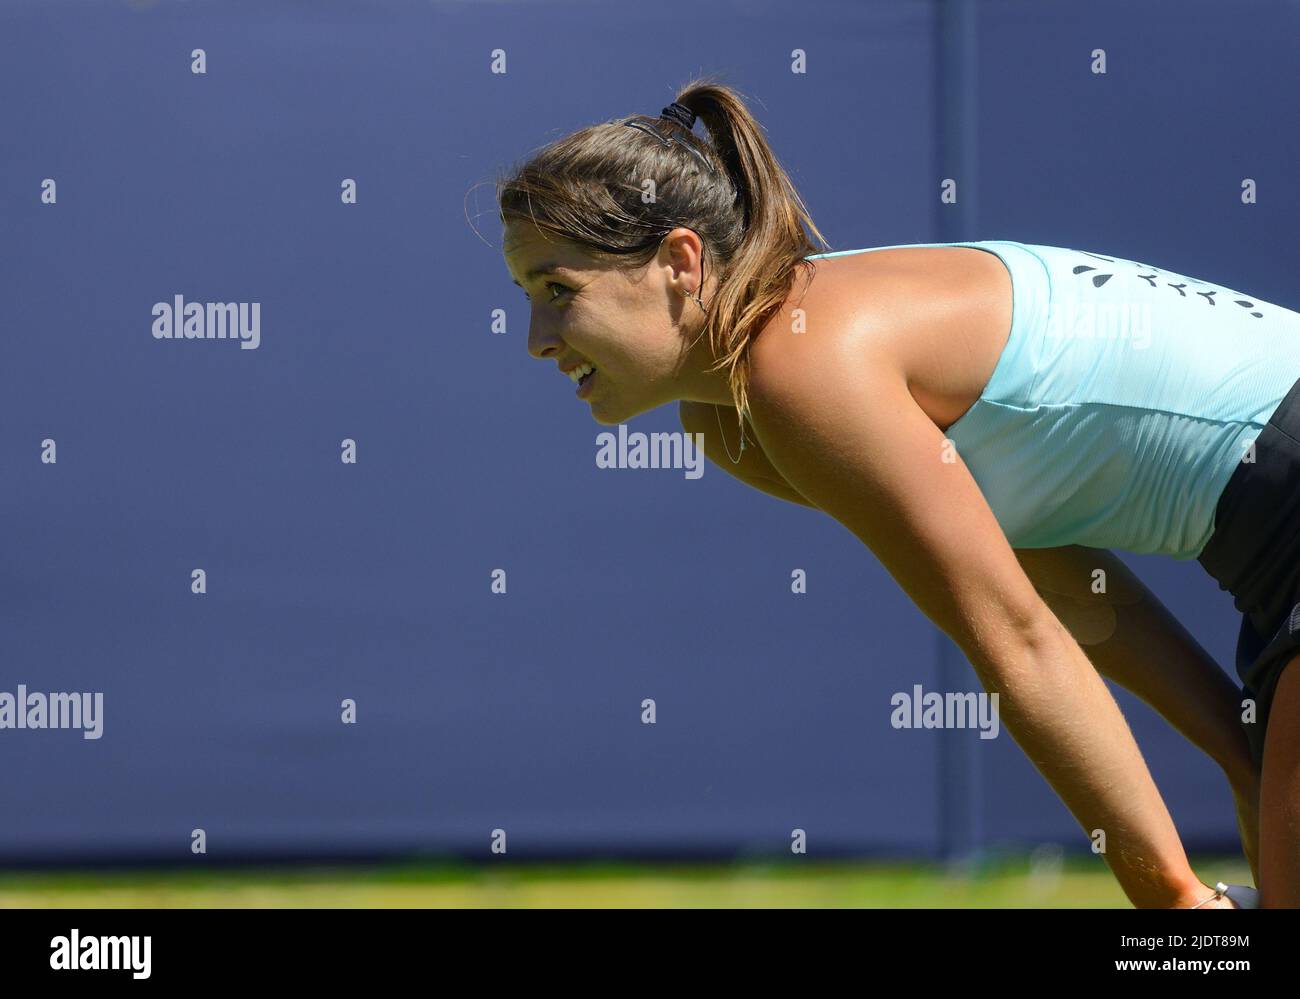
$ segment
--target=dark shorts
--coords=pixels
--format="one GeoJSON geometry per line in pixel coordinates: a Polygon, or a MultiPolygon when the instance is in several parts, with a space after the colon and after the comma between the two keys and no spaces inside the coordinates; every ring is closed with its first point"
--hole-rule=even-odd
{"type": "MultiPolygon", "coordinates": [[[[1257,765],[1261,764],[1269,711],[1280,675],[1291,658],[1300,653],[1300,384],[1297,380],[1255,441],[1255,462],[1242,462],[1234,471],[1217,503],[1214,532],[1197,560],[1234,598],[1234,605],[1243,616],[1236,647],[1236,671],[1244,686],[1243,696],[1256,700],[1256,721],[1243,724],[1257,765]]],[[[1287,724],[1299,724],[1300,719],[1287,719],[1287,724]]]]}

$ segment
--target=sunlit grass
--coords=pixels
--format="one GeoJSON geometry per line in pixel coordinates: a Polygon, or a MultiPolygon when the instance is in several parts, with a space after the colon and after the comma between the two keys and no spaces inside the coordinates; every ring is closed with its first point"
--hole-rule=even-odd
{"type": "MultiPolygon", "coordinates": [[[[516,864],[505,862],[475,865],[432,863],[363,866],[105,870],[0,873],[0,907],[73,908],[359,907],[366,908],[443,907],[810,907],[925,908],[1123,908],[1129,905],[1102,861],[1085,858],[1032,863],[1022,856],[984,861],[963,874],[935,865],[798,859],[779,863],[693,864],[516,864]]],[[[1241,859],[1202,858],[1192,862],[1202,880],[1251,884],[1248,868],[1241,859]]]]}

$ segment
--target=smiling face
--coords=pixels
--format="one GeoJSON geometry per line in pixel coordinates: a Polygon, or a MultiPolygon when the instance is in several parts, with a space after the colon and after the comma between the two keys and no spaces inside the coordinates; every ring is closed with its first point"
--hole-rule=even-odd
{"type": "Polygon", "coordinates": [[[702,370],[712,361],[707,338],[699,338],[705,314],[682,293],[698,294],[703,246],[697,234],[683,227],[667,233],[655,257],[644,268],[628,270],[592,259],[579,247],[514,219],[505,225],[504,255],[508,271],[530,300],[529,353],[565,369],[587,363],[596,369],[580,390],[598,424],[614,425],[676,399],[709,397],[730,398],[723,375],[702,370]]]}

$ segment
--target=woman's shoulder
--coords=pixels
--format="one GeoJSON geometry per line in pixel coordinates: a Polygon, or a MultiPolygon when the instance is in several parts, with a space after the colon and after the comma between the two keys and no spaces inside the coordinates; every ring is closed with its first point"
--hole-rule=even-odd
{"type": "Polygon", "coordinates": [[[1011,284],[1006,268],[994,254],[973,248],[905,246],[815,260],[811,278],[797,277],[786,302],[768,321],[750,349],[751,380],[758,386],[779,384],[793,365],[814,369],[823,364],[869,366],[876,375],[884,365],[905,380],[918,404],[941,428],[950,425],[979,398],[1008,339],[1011,320],[1011,284]]]}

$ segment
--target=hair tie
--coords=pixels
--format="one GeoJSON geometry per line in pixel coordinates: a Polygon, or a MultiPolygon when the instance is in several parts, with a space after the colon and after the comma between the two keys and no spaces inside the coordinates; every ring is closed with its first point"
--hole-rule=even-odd
{"type": "Polygon", "coordinates": [[[679,103],[675,101],[662,110],[660,116],[677,122],[689,131],[692,129],[697,117],[696,113],[679,103]]]}
{"type": "MultiPolygon", "coordinates": [[[[690,142],[664,135],[656,128],[642,121],[622,120],[622,124],[643,131],[652,136],[664,147],[669,147],[675,142],[682,146],[710,175],[718,172],[705,155],[690,142]]],[[[673,122],[682,126],[690,133],[697,118],[696,113],[675,101],[661,111],[659,119],[673,122]]]]}

